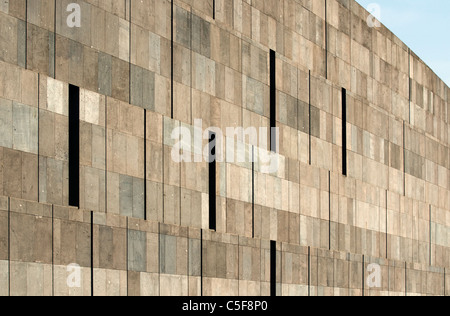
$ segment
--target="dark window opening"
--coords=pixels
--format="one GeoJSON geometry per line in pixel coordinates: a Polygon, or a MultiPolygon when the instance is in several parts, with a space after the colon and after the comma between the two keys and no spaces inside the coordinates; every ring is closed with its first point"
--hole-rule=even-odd
{"type": "Polygon", "coordinates": [[[347,177],[347,128],[346,130],[347,124],[347,93],[345,88],[342,88],[342,155],[343,171],[343,175],[347,177]]]}
{"type": "Polygon", "coordinates": [[[276,55],[275,51],[271,50],[270,53],[270,125],[271,129],[270,136],[270,148],[272,152],[276,151],[276,136],[275,132],[276,124],[276,55]]]}
{"type": "Polygon", "coordinates": [[[69,205],[75,207],[79,207],[79,176],[80,154],[79,152],[80,148],[80,118],[79,109],[80,91],[79,87],[73,85],[69,85],[69,205]]]}
{"type": "Polygon", "coordinates": [[[271,296],[276,296],[276,284],[277,278],[276,274],[277,270],[277,264],[276,241],[271,241],[270,246],[270,288],[271,296]]]}
{"type": "Polygon", "coordinates": [[[209,226],[210,230],[216,230],[216,147],[215,149],[216,143],[216,136],[214,133],[210,133],[209,146],[210,159],[209,160],[209,226]]]}

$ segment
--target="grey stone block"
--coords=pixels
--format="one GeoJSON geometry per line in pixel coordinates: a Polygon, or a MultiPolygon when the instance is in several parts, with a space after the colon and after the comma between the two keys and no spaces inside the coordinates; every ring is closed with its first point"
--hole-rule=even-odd
{"type": "Polygon", "coordinates": [[[143,219],[145,210],[144,203],[144,196],[145,192],[144,191],[144,181],[143,179],[133,178],[133,217],[143,219]]]}
{"type": "Polygon", "coordinates": [[[50,158],[39,157],[39,193],[40,201],[60,205],[67,205],[68,203],[68,163],[50,158]]]}
{"type": "Polygon", "coordinates": [[[154,73],[137,66],[131,64],[131,104],[153,111],[155,107],[154,100],[155,102],[155,75],[154,73]]]}
{"type": "Polygon", "coordinates": [[[147,181],[147,218],[152,221],[161,222],[163,221],[163,184],[150,181],[147,181]]]}
{"type": "Polygon", "coordinates": [[[92,210],[97,211],[105,211],[105,188],[106,176],[105,172],[106,171],[88,167],[80,167],[80,207],[84,209],[92,210]]]}
{"type": "Polygon", "coordinates": [[[132,230],[128,230],[128,269],[132,271],[141,272],[146,272],[147,264],[147,234],[144,232],[132,230]]]}
{"type": "Polygon", "coordinates": [[[189,275],[192,276],[201,276],[201,241],[197,239],[190,239],[189,242],[189,275]]]}
{"type": "Polygon", "coordinates": [[[302,101],[298,101],[298,130],[299,130],[305,133],[309,133],[309,104],[306,103],[302,101]]]}
{"type": "Polygon", "coordinates": [[[278,112],[277,114],[277,118],[280,122],[293,128],[297,129],[297,122],[298,118],[297,109],[297,100],[291,96],[285,94],[278,91],[277,96],[277,108],[278,112]]]}
{"type": "Polygon", "coordinates": [[[191,39],[191,13],[179,7],[175,7],[175,16],[176,38],[175,36],[176,42],[177,42],[184,46],[188,48],[190,47],[191,39]]]}
{"type": "Polygon", "coordinates": [[[210,33],[210,23],[199,17],[195,15],[192,15],[192,49],[193,51],[210,58],[211,54],[210,33]]]}
{"type": "Polygon", "coordinates": [[[38,154],[38,109],[33,107],[14,102],[13,105],[13,147],[18,150],[31,153],[38,154]]]}
{"type": "Polygon", "coordinates": [[[405,172],[417,178],[422,179],[424,174],[425,166],[425,158],[407,150],[405,152],[405,172]]]}
{"type": "Polygon", "coordinates": [[[49,39],[48,43],[49,55],[49,67],[48,71],[49,77],[55,77],[55,67],[56,63],[55,58],[55,45],[56,41],[55,37],[55,33],[51,32],[49,32],[49,39]]]}
{"type": "Polygon", "coordinates": [[[17,31],[17,62],[18,66],[25,68],[26,68],[26,40],[27,42],[26,35],[26,22],[21,20],[18,20],[17,31]]]}
{"type": "Polygon", "coordinates": [[[177,268],[177,238],[173,236],[164,235],[160,235],[160,273],[165,274],[176,274],[177,268]]]}
{"type": "Polygon", "coordinates": [[[122,215],[131,217],[133,213],[133,181],[132,177],[123,175],[120,175],[120,179],[119,188],[120,195],[119,199],[120,203],[120,214],[122,215]]]}
{"type": "Polygon", "coordinates": [[[119,185],[120,195],[120,214],[126,216],[138,218],[144,218],[144,180],[124,175],[120,175],[120,181],[119,185]]]}
{"type": "Polygon", "coordinates": [[[402,155],[401,157],[402,148],[392,143],[390,143],[390,166],[398,170],[402,170],[403,167],[402,162],[402,155]]]}
{"type": "Polygon", "coordinates": [[[247,109],[261,115],[264,115],[264,87],[263,83],[249,77],[247,79],[247,94],[246,99],[247,109]]]}
{"type": "Polygon", "coordinates": [[[112,60],[111,56],[103,53],[99,53],[98,58],[98,87],[99,93],[109,96],[111,96],[112,92],[112,60]]]}
{"type": "Polygon", "coordinates": [[[4,99],[0,99],[0,146],[2,147],[13,148],[13,139],[12,135],[13,131],[12,126],[13,119],[13,115],[12,102],[4,99]]]}
{"type": "Polygon", "coordinates": [[[311,135],[315,137],[320,138],[320,110],[313,106],[311,106],[311,135]]]}

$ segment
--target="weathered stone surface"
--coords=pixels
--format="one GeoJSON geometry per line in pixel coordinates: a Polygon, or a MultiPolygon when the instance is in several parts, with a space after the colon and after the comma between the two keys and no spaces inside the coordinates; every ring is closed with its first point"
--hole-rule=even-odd
{"type": "Polygon", "coordinates": [[[276,295],[315,296],[448,295],[450,258],[448,213],[450,208],[449,89],[410,49],[384,27],[368,27],[368,12],[354,1],[270,1],[182,0],[172,3],[168,0],[80,1],[81,27],[70,27],[67,23],[69,0],[17,0],[0,2],[0,295],[271,295],[271,241],[276,241],[276,295]],[[69,207],[69,168],[74,158],[69,150],[69,84],[80,87],[79,208],[69,207]],[[207,128],[218,126],[227,138],[236,140],[234,156],[230,147],[224,146],[225,160],[216,162],[216,179],[209,179],[207,128]],[[274,121],[279,130],[278,142],[276,171],[264,172],[270,126],[274,121]],[[68,286],[71,263],[81,266],[80,287],[68,286]],[[381,287],[371,287],[367,282],[374,264],[381,267],[381,287]],[[216,231],[210,231],[210,199],[215,193],[216,231]],[[245,145],[245,161],[236,161],[238,146],[251,143],[253,147],[245,145]],[[245,129],[226,136],[228,127],[245,129]],[[272,70],[270,49],[275,51],[275,66],[272,70]],[[180,153],[186,154],[182,163],[173,158],[180,153]],[[216,192],[210,190],[210,181],[216,181],[216,192]],[[342,87],[346,89],[345,118],[342,87]],[[187,135],[175,134],[177,127],[187,135]],[[253,152],[257,161],[248,161],[253,152]]]}

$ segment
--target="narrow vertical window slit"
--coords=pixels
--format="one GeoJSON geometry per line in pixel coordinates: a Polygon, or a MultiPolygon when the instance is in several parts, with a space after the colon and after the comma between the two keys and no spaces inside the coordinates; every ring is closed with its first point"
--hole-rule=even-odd
{"type": "Polygon", "coordinates": [[[69,205],[75,207],[79,207],[79,178],[80,152],[80,115],[79,110],[80,92],[80,88],[73,85],[69,85],[69,205]]]}
{"type": "Polygon", "coordinates": [[[174,116],[174,66],[174,3],[175,2],[171,1],[171,117],[173,120],[174,116]]]}
{"type": "Polygon", "coordinates": [[[342,159],[343,169],[342,171],[344,176],[347,176],[347,123],[347,92],[345,88],[342,88],[342,159]]]}
{"type": "Polygon", "coordinates": [[[311,143],[312,138],[311,137],[312,130],[311,123],[312,122],[311,117],[311,72],[309,69],[308,80],[308,84],[309,102],[309,112],[308,116],[309,121],[308,125],[309,131],[309,165],[313,164],[312,163],[311,143]]]}
{"type": "Polygon", "coordinates": [[[144,220],[147,220],[147,111],[148,110],[144,109],[144,220]]]}
{"type": "Polygon", "coordinates": [[[90,251],[91,263],[90,261],[91,269],[91,296],[94,296],[94,248],[94,214],[92,210],[91,212],[91,225],[90,229],[91,237],[91,247],[90,251]]]}
{"type": "Polygon", "coordinates": [[[253,145],[252,148],[252,238],[255,238],[255,149],[253,145]]]}
{"type": "Polygon", "coordinates": [[[210,133],[209,146],[209,151],[210,155],[209,160],[209,230],[216,230],[216,147],[215,149],[216,141],[216,136],[214,133],[210,133]]]}
{"type": "Polygon", "coordinates": [[[272,297],[275,297],[276,295],[277,267],[277,256],[276,245],[276,241],[271,241],[270,246],[270,292],[272,297]]]}
{"type": "Polygon", "coordinates": [[[276,126],[276,111],[277,113],[276,104],[276,52],[270,49],[270,126],[271,130],[270,135],[270,150],[275,153],[276,149],[276,136],[275,132],[276,126]]]}

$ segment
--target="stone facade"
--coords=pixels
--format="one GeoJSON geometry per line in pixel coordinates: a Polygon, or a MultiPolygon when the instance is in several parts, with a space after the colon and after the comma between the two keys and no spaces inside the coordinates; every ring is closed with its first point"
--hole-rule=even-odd
{"type": "Polygon", "coordinates": [[[450,131],[449,88],[404,44],[385,27],[371,28],[366,24],[368,13],[352,0],[154,0],[13,0],[0,3],[0,295],[269,295],[276,279],[276,295],[448,295],[450,290],[450,131]],[[193,128],[196,119],[202,119],[204,127],[270,127],[271,114],[270,50],[276,51],[276,124],[280,131],[278,172],[264,174],[258,164],[216,162],[216,230],[210,231],[208,162],[174,162],[170,154],[176,143],[170,136],[175,127],[193,128]],[[69,206],[70,185],[69,118],[69,84],[79,86],[79,206],[69,206]],[[81,27],[69,27],[67,6],[72,3],[80,4],[81,27]],[[369,264],[378,264],[381,269],[381,288],[368,286],[369,264]],[[347,148],[343,148],[342,87],[347,90],[346,128],[347,148]],[[70,263],[80,266],[79,285],[70,287],[70,263]],[[271,241],[276,241],[276,262],[271,261],[271,241]],[[343,150],[347,157],[347,176],[343,175],[343,150]]]}

